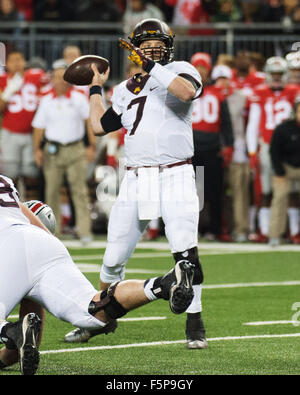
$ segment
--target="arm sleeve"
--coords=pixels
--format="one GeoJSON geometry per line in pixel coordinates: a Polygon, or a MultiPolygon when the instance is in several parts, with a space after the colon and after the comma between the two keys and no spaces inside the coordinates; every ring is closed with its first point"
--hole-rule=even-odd
{"type": "Polygon", "coordinates": [[[225,146],[233,146],[234,141],[233,138],[233,132],[231,118],[227,101],[225,99],[221,104],[221,127],[220,131],[221,131],[223,137],[223,141],[225,146]]]}
{"type": "Polygon", "coordinates": [[[246,136],[247,148],[249,153],[256,153],[258,144],[259,128],[260,118],[261,114],[261,110],[259,104],[253,102],[250,106],[248,122],[246,130],[246,136]]]}
{"type": "Polygon", "coordinates": [[[203,92],[203,88],[202,83],[198,80],[197,80],[192,76],[189,74],[183,73],[181,73],[178,75],[186,79],[191,82],[194,87],[196,91],[196,93],[193,99],[194,100],[201,96],[203,92]]]}
{"type": "Polygon", "coordinates": [[[280,126],[276,128],[275,129],[273,133],[270,145],[270,153],[272,164],[274,171],[277,176],[284,176],[285,174],[285,170],[283,166],[283,164],[281,152],[282,142],[281,134],[281,130],[280,126]]]}
{"type": "Polygon", "coordinates": [[[121,118],[122,114],[118,115],[112,107],[110,107],[105,113],[100,120],[103,129],[105,133],[107,133],[118,130],[123,126],[121,122],[121,118]]]}
{"type": "Polygon", "coordinates": [[[174,71],[176,74],[188,80],[192,83],[196,90],[195,96],[194,96],[193,100],[194,100],[200,96],[201,96],[203,89],[201,76],[194,66],[193,67],[190,63],[183,61],[179,61],[181,62],[175,62],[174,71]]]}

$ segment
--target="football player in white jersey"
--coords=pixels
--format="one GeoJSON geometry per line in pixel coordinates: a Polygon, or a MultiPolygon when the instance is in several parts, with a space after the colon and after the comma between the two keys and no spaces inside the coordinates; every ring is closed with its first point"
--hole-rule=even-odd
{"type": "Polygon", "coordinates": [[[152,278],[146,281],[140,280],[130,280],[122,282],[116,282],[103,292],[98,292],[76,266],[67,250],[59,239],[52,235],[26,206],[19,201],[18,193],[11,179],[0,175],[0,239],[1,261],[0,292],[0,343],[5,344],[6,348],[18,350],[21,372],[25,375],[31,375],[36,372],[39,362],[39,355],[37,341],[40,331],[41,321],[37,314],[29,313],[13,324],[5,320],[13,309],[25,296],[41,305],[56,317],[86,329],[104,329],[111,319],[116,319],[124,315],[131,310],[158,298],[169,300],[170,307],[173,313],[178,314],[183,313],[192,301],[194,295],[192,285],[195,266],[187,260],[182,260],[176,264],[175,268],[162,277],[152,278]]]}
{"type": "MultiPolygon", "coordinates": [[[[101,75],[93,64],[94,77],[90,89],[90,119],[95,135],[103,135],[124,127],[127,131],[124,144],[126,169],[118,197],[111,211],[108,227],[107,244],[100,275],[100,289],[106,289],[112,282],[124,279],[126,262],[132,254],[146,226],[150,220],[162,217],[165,227],[165,231],[175,262],[185,259],[196,265],[193,287],[195,296],[187,311],[186,334],[188,348],[207,348],[205,330],[201,314],[201,285],[203,281],[203,274],[198,255],[198,234],[199,202],[195,182],[195,173],[191,162],[194,152],[192,126],[192,103],[202,92],[201,76],[190,63],[183,61],[173,61],[174,55],[173,34],[167,24],[157,19],[146,19],[137,24],[130,38],[130,42],[120,39],[118,44],[129,52],[128,59],[142,68],[143,72],[121,83],[114,88],[111,108],[105,110],[101,93],[103,85],[108,78],[109,70],[101,75]]],[[[64,336],[67,342],[86,341],[98,332],[83,331],[78,328],[64,336]]]]}

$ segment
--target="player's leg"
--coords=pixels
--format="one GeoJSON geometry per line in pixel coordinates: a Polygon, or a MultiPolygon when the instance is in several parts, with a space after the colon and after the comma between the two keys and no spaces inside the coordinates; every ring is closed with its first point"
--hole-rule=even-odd
{"type": "Polygon", "coordinates": [[[89,199],[87,181],[87,163],[85,157],[84,147],[82,143],[78,143],[73,146],[66,147],[63,149],[66,156],[66,161],[70,161],[69,162],[66,168],[66,172],[68,183],[70,187],[71,196],[73,201],[75,212],[77,232],[79,237],[83,243],[87,243],[92,240],[91,229],[91,221],[89,205],[89,199]]]}
{"type": "Polygon", "coordinates": [[[2,148],[2,173],[13,180],[17,180],[20,174],[19,170],[21,167],[21,158],[22,146],[19,142],[19,137],[17,133],[12,133],[6,129],[2,129],[0,139],[1,137],[0,144],[2,148]]]}
{"type": "MultiPolygon", "coordinates": [[[[110,214],[108,226],[107,243],[100,274],[100,290],[105,290],[113,283],[124,279],[126,263],[132,254],[147,224],[147,221],[139,221],[138,214],[136,191],[137,183],[137,178],[133,171],[127,171],[124,176],[121,186],[118,198],[112,208],[110,214]]],[[[99,330],[90,331],[78,328],[66,334],[65,339],[66,342],[86,342],[92,337],[99,334],[104,333],[114,332],[117,326],[117,322],[112,320],[107,327],[99,330]]]]}
{"type": "Polygon", "coordinates": [[[203,277],[202,267],[199,259],[197,246],[198,242],[199,200],[197,194],[194,178],[194,171],[192,166],[187,165],[164,170],[162,177],[162,217],[165,224],[165,230],[166,236],[169,242],[170,248],[176,262],[184,259],[195,265],[195,271],[193,285],[194,297],[191,304],[187,310],[186,333],[188,348],[206,348],[207,344],[203,320],[201,316],[202,308],[201,297],[203,277]],[[174,181],[170,182],[171,178],[174,181]]]}
{"type": "Polygon", "coordinates": [[[45,200],[47,204],[51,207],[55,215],[56,219],[56,234],[60,234],[61,230],[61,204],[60,193],[65,169],[64,164],[59,161],[59,152],[55,154],[50,154],[48,151],[48,144],[47,142],[44,148],[43,170],[45,181],[45,200]]]}
{"type": "Polygon", "coordinates": [[[185,260],[177,263],[174,268],[164,276],[151,279],[147,281],[139,280],[131,280],[114,283],[106,291],[98,292],[76,266],[62,243],[56,238],[39,229],[34,229],[24,238],[31,241],[34,245],[38,240],[40,244],[38,248],[31,248],[27,246],[29,261],[35,262],[34,255],[38,254],[40,264],[33,263],[33,269],[30,268],[30,277],[35,279],[33,288],[28,292],[27,297],[40,303],[51,313],[58,318],[79,327],[89,329],[103,328],[112,319],[117,319],[129,311],[159,298],[169,300],[171,310],[177,314],[184,312],[191,302],[193,297],[192,283],[194,275],[194,265],[185,260]],[[104,314],[94,316],[98,310],[104,310],[104,314]],[[91,301],[98,302],[95,306],[91,301]]]}
{"type": "Polygon", "coordinates": [[[291,180],[291,188],[289,194],[288,217],[289,237],[291,242],[295,244],[299,244],[300,240],[300,202],[299,187],[297,184],[298,179],[293,179],[295,180],[291,180]]]}
{"type": "Polygon", "coordinates": [[[26,200],[31,200],[40,199],[40,191],[39,187],[40,177],[40,171],[36,164],[35,165],[32,139],[32,135],[24,135],[23,138],[22,161],[21,173],[24,178],[24,182],[26,193],[26,200]]]}
{"type": "MultiPolygon", "coordinates": [[[[30,313],[36,313],[41,320],[41,324],[39,333],[36,340],[37,347],[39,347],[41,343],[42,337],[43,328],[44,324],[45,312],[44,308],[39,304],[25,298],[20,303],[19,315],[19,319],[24,317],[30,313]]],[[[17,350],[12,349],[8,349],[5,347],[0,350],[0,369],[10,366],[18,362],[18,354],[17,350]]]]}
{"type": "MultiPolygon", "coordinates": [[[[0,244],[3,266],[1,269],[0,284],[0,336],[7,349],[9,349],[8,353],[10,357],[15,357],[15,352],[17,351],[22,374],[32,374],[36,371],[38,364],[37,340],[40,329],[40,320],[36,314],[31,315],[27,314],[16,323],[7,323],[6,318],[12,310],[27,293],[32,286],[32,280],[28,272],[26,251],[24,238],[21,229],[28,226],[13,226],[1,234],[0,239],[0,244]]],[[[1,368],[7,365],[2,363],[1,368]]]]}
{"type": "Polygon", "coordinates": [[[175,265],[176,266],[163,276],[149,279],[145,281],[143,280],[128,280],[112,284],[109,288],[94,297],[89,307],[89,312],[101,321],[106,322],[112,319],[117,319],[123,316],[128,312],[150,302],[161,298],[168,301],[171,309],[173,313],[178,314],[183,313],[190,304],[193,298],[193,287],[192,285],[195,267],[191,263],[186,260],[182,260],[175,265]]]}
{"type": "Polygon", "coordinates": [[[259,231],[262,237],[257,241],[265,242],[267,241],[269,232],[270,224],[270,210],[272,195],[272,179],[273,173],[270,155],[269,152],[269,144],[263,143],[262,142],[261,147],[259,154],[260,166],[261,178],[262,194],[261,207],[258,214],[258,223],[259,231]]]}

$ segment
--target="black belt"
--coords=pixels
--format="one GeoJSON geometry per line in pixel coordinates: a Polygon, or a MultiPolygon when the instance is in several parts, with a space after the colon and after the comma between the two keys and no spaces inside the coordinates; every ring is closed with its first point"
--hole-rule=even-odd
{"type": "Polygon", "coordinates": [[[77,144],[78,143],[83,141],[82,139],[78,140],[68,143],[65,144],[54,141],[53,141],[46,139],[45,142],[49,144],[51,144],[62,147],[65,147],[77,144]]]}
{"type": "Polygon", "coordinates": [[[139,168],[155,168],[157,167],[162,170],[166,168],[170,168],[187,164],[192,164],[192,160],[191,158],[186,160],[165,165],[154,165],[136,166],[125,166],[125,169],[128,170],[136,170],[139,168]]]}

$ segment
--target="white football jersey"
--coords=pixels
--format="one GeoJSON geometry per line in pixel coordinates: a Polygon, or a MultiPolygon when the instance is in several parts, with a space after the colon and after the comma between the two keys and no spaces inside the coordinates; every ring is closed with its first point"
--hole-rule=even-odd
{"type": "Polygon", "coordinates": [[[28,218],[24,215],[19,205],[19,198],[17,190],[14,185],[13,181],[11,179],[0,174],[0,231],[5,229],[12,225],[21,224],[29,224],[30,222],[28,218]]]}
{"type": "MultiPolygon", "coordinates": [[[[159,85],[156,79],[148,74],[144,76],[136,76],[117,85],[114,89],[112,99],[112,108],[119,116],[121,113],[121,123],[127,131],[124,142],[125,155],[128,166],[139,166],[163,164],[168,164],[187,159],[192,157],[194,153],[192,126],[192,102],[185,103],[169,93],[167,89],[159,85]]],[[[176,74],[187,74],[199,83],[195,98],[199,96],[202,89],[201,76],[192,65],[184,61],[176,61],[163,66],[176,74]]]]}

